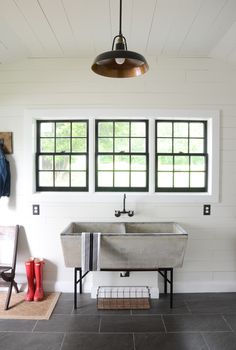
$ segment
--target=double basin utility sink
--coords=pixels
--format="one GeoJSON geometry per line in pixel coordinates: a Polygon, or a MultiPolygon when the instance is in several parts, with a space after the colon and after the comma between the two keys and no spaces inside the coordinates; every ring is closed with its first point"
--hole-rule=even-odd
{"type": "Polygon", "coordinates": [[[73,222],[61,234],[61,240],[64,258],[66,267],[81,267],[81,234],[84,232],[97,232],[101,233],[100,240],[100,269],[115,270],[135,269],[139,270],[146,269],[155,269],[163,267],[173,268],[182,266],[188,237],[187,233],[179,224],[172,222],[134,222],[130,223],[86,222],[73,222]]]}

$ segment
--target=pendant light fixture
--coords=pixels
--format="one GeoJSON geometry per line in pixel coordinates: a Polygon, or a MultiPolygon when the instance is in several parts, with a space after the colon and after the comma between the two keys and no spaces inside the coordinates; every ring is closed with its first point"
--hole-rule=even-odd
{"type": "Polygon", "coordinates": [[[120,0],[120,6],[119,29],[119,34],[114,37],[112,45],[112,50],[100,54],[96,58],[91,68],[97,74],[108,77],[117,78],[121,78],[134,77],[139,76],[145,73],[149,68],[148,64],[145,59],[141,54],[132,51],[128,51],[127,46],[126,38],[122,35],[122,0],[120,0]]]}

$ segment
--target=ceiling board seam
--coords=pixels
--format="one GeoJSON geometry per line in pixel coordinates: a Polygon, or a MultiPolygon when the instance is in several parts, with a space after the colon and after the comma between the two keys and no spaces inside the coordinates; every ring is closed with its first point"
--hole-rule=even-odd
{"type": "Polygon", "coordinates": [[[4,47],[4,49],[8,51],[9,50],[7,46],[6,46],[2,40],[0,40],[0,44],[4,47]]]}
{"type": "Polygon", "coordinates": [[[69,26],[72,34],[74,38],[75,42],[76,41],[76,37],[71,23],[66,9],[64,3],[64,2],[65,1],[61,0],[61,2],[63,9],[64,10],[66,19],[69,26]]]}
{"type": "Polygon", "coordinates": [[[129,31],[130,35],[131,36],[133,24],[134,10],[134,0],[132,0],[131,11],[131,18],[129,31]]]}
{"type": "Polygon", "coordinates": [[[38,41],[41,47],[45,50],[45,48],[39,37],[37,35],[35,31],[34,31],[26,17],[20,7],[17,3],[16,0],[13,0],[13,1],[19,12],[20,12],[28,26],[35,37],[38,41]]]}
{"type": "Polygon", "coordinates": [[[193,25],[197,18],[205,0],[202,0],[202,1],[197,12],[192,21],[189,27],[189,29],[184,37],[184,38],[178,50],[177,56],[180,56],[181,49],[183,48],[184,43],[190,32],[193,26],[193,25]]]}
{"type": "Polygon", "coordinates": [[[226,5],[229,1],[230,0],[225,0],[225,1],[221,8],[215,17],[211,24],[212,25],[214,23],[221,13],[226,5]]]}
{"type": "Polygon", "coordinates": [[[113,40],[112,35],[112,28],[111,13],[111,0],[109,0],[109,11],[110,25],[110,38],[112,43],[112,38],[113,40]]]}
{"type": "Polygon", "coordinates": [[[234,46],[226,56],[226,59],[229,60],[231,55],[232,55],[236,48],[236,46],[234,46]]]}
{"type": "Polygon", "coordinates": [[[156,13],[157,5],[158,0],[156,0],[153,13],[151,21],[149,30],[148,35],[147,41],[145,49],[146,52],[148,49],[148,47],[150,39],[150,35],[152,30],[154,19],[156,13]]]}
{"type": "Polygon", "coordinates": [[[62,53],[65,54],[63,49],[52,26],[51,26],[50,22],[47,17],[46,13],[44,11],[42,6],[41,5],[40,0],[37,0],[38,5],[40,8],[50,28],[59,46],[62,53]]]}

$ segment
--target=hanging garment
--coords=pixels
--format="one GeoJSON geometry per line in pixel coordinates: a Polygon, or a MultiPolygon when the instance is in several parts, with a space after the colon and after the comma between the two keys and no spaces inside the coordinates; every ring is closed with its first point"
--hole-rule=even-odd
{"type": "Polygon", "coordinates": [[[10,185],[11,179],[10,170],[10,166],[9,162],[6,158],[3,149],[3,145],[0,145],[0,197],[5,196],[9,197],[10,195],[10,185]]]}

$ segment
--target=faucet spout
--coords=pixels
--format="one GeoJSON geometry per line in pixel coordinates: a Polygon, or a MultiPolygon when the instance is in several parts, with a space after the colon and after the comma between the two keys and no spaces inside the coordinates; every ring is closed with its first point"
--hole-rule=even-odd
{"type": "Polygon", "coordinates": [[[126,212],[125,206],[126,198],[126,194],[124,194],[123,201],[123,212],[126,212]]]}

